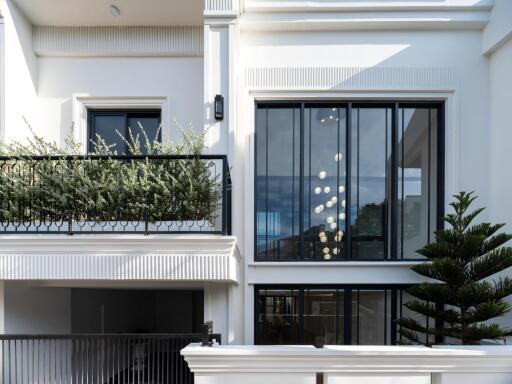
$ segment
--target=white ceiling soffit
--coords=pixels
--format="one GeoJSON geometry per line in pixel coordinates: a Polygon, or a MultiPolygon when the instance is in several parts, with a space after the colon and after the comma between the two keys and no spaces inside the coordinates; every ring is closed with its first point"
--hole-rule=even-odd
{"type": "Polygon", "coordinates": [[[35,25],[70,26],[184,26],[203,25],[203,12],[204,0],[13,0],[30,21],[35,25]],[[115,6],[119,11],[118,16],[114,16],[111,6],[115,6]]]}

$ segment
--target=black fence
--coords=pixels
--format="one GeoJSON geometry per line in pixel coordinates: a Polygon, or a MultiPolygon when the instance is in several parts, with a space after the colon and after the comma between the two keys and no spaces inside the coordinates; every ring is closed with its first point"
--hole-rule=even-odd
{"type": "Polygon", "coordinates": [[[0,233],[63,233],[70,234],[97,233],[202,233],[231,234],[231,183],[226,155],[161,155],[147,156],[141,155],[117,156],[85,155],[81,156],[36,156],[0,157],[0,233]]]}
{"type": "MultiPolygon", "coordinates": [[[[139,334],[105,335],[0,335],[1,349],[1,382],[8,384],[151,384],[193,384],[194,378],[179,351],[189,344],[202,341],[202,334],[139,334]]],[[[220,343],[220,335],[216,334],[210,337],[220,343]]]]}

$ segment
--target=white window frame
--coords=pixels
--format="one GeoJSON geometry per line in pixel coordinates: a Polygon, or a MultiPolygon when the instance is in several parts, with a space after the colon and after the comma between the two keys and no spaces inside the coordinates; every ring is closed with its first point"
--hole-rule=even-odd
{"type": "Polygon", "coordinates": [[[81,149],[82,153],[87,153],[88,136],[88,122],[87,115],[88,109],[118,109],[122,110],[139,109],[159,109],[161,112],[162,140],[170,138],[170,110],[167,97],[163,96],[145,97],[98,97],[80,94],[73,94],[73,115],[74,129],[73,136],[81,145],[81,149]]]}

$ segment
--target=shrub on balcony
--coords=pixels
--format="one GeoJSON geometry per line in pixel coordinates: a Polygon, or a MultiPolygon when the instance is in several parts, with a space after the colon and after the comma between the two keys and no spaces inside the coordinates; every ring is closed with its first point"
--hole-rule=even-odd
{"type": "Polygon", "coordinates": [[[161,143],[155,139],[148,138],[146,134],[124,138],[132,155],[148,154],[136,158],[117,153],[115,147],[109,146],[99,136],[95,145],[95,154],[80,154],[80,146],[70,134],[62,148],[35,135],[26,143],[16,142],[0,145],[0,155],[9,157],[0,162],[0,223],[62,223],[70,220],[82,222],[106,222],[111,221],[134,222],[146,220],[150,222],[171,221],[215,221],[222,195],[219,164],[199,158],[204,145],[204,135],[182,130],[182,143],[165,142],[161,143]],[[189,155],[179,159],[165,157],[169,155],[189,155]]]}
{"type": "Polygon", "coordinates": [[[454,196],[455,200],[450,204],[455,212],[446,215],[445,221],[449,224],[449,228],[436,231],[434,242],[417,251],[428,258],[428,262],[411,267],[414,271],[425,277],[436,280],[411,287],[407,291],[417,299],[405,303],[406,307],[418,316],[399,318],[399,332],[408,342],[430,345],[443,340],[448,343],[465,344],[478,344],[485,339],[495,340],[511,335],[512,331],[491,321],[510,311],[511,305],[503,299],[512,294],[512,280],[507,277],[500,278],[495,275],[512,266],[512,248],[502,246],[512,239],[512,235],[500,231],[505,224],[478,223],[473,225],[474,220],[484,209],[468,210],[475,197],[473,193],[462,192],[454,196]],[[429,318],[429,322],[421,321],[429,318]]]}

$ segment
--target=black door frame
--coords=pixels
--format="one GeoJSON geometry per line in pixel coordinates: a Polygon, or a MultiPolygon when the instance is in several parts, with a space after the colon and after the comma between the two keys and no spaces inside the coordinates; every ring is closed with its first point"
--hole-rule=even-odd
{"type": "MultiPolygon", "coordinates": [[[[387,315],[384,316],[385,344],[395,345],[398,339],[397,332],[397,319],[402,316],[401,306],[398,300],[402,301],[401,292],[410,285],[396,284],[385,284],[381,285],[373,284],[316,284],[312,285],[302,284],[262,284],[260,285],[254,285],[254,341],[255,345],[258,339],[257,330],[257,319],[260,314],[259,309],[259,290],[295,290],[299,291],[299,301],[298,305],[299,309],[299,332],[298,336],[299,344],[302,344],[304,339],[304,294],[305,290],[318,289],[327,289],[336,290],[337,293],[343,290],[344,298],[343,345],[352,345],[352,297],[353,293],[361,290],[377,290],[385,292],[385,315],[387,311],[387,305],[391,306],[390,311],[391,317],[390,324],[387,324],[387,315]],[[387,340],[388,326],[390,327],[390,341],[387,340]],[[389,291],[391,298],[389,303],[387,303],[387,294],[389,291]]],[[[338,328],[335,340],[339,340],[338,328]]]]}

